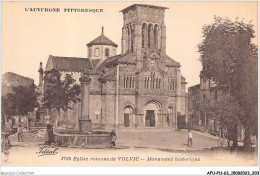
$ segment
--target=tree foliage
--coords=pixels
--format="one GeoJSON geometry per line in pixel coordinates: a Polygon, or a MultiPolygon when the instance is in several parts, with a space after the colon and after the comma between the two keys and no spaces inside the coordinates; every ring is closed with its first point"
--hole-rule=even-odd
{"type": "Polygon", "coordinates": [[[220,127],[225,127],[227,128],[232,127],[237,124],[242,124],[242,121],[245,115],[243,109],[236,100],[232,97],[227,96],[223,96],[221,99],[215,100],[209,99],[205,99],[200,105],[200,110],[204,113],[208,115],[211,119],[216,121],[220,127]]]}
{"type": "Polygon", "coordinates": [[[245,129],[245,139],[247,142],[244,144],[248,146],[249,137],[252,132],[256,133],[257,131],[257,109],[257,96],[258,92],[257,83],[257,46],[253,44],[251,40],[255,37],[252,23],[247,24],[242,21],[231,21],[230,19],[226,18],[215,17],[213,24],[203,26],[203,40],[201,44],[199,44],[199,51],[201,55],[200,60],[203,67],[203,75],[212,80],[217,84],[217,89],[229,94],[232,98],[233,103],[238,103],[246,115],[240,120],[245,129]]]}
{"type": "Polygon", "coordinates": [[[6,96],[2,96],[2,114],[8,117],[16,115],[20,116],[27,115],[28,112],[33,112],[36,107],[38,106],[37,99],[37,92],[36,94],[34,85],[29,87],[21,86],[13,87],[12,89],[12,93],[8,93],[6,96]]]}
{"type": "Polygon", "coordinates": [[[54,69],[45,73],[45,87],[44,100],[44,104],[46,108],[51,109],[55,108],[59,113],[62,108],[62,110],[67,111],[68,109],[72,109],[74,104],[81,99],[77,98],[80,93],[80,86],[77,84],[75,84],[75,78],[74,80],[71,74],[65,74],[64,80],[61,80],[61,76],[60,72],[54,69]]]}

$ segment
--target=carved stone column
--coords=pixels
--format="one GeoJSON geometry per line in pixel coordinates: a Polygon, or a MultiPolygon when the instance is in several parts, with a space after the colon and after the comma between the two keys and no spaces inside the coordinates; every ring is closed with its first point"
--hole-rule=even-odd
{"type": "Polygon", "coordinates": [[[90,86],[91,78],[89,78],[87,69],[85,67],[82,75],[80,79],[79,79],[81,83],[81,119],[79,119],[79,131],[83,132],[87,132],[91,130],[92,126],[91,119],[90,121],[89,115],[90,97],[90,86]]]}

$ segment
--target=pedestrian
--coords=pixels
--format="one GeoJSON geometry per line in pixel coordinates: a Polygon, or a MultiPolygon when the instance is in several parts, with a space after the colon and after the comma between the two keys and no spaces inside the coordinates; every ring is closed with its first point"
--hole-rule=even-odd
{"type": "Polygon", "coordinates": [[[191,132],[192,131],[188,130],[188,143],[187,141],[188,145],[188,146],[192,146],[192,137],[193,137],[191,132]]]}
{"type": "Polygon", "coordinates": [[[50,143],[54,143],[54,138],[53,129],[51,124],[47,124],[47,132],[48,136],[47,140],[48,138],[47,144],[50,145],[52,144],[50,143]]]}
{"type": "Polygon", "coordinates": [[[117,145],[115,144],[116,140],[116,134],[114,129],[113,129],[110,134],[111,138],[111,147],[117,145]]]}
{"type": "Polygon", "coordinates": [[[22,135],[23,137],[23,130],[22,125],[23,124],[19,123],[17,129],[18,142],[23,142],[22,135]]]}

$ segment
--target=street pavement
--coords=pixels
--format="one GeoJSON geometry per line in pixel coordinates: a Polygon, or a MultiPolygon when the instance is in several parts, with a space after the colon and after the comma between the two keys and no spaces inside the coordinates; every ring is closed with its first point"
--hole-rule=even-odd
{"type": "Polygon", "coordinates": [[[117,137],[117,145],[122,146],[127,146],[139,148],[143,147],[144,148],[163,149],[174,150],[178,151],[179,150],[199,150],[210,149],[213,147],[218,147],[218,143],[219,141],[218,137],[209,134],[196,131],[191,131],[193,135],[193,143],[192,147],[187,145],[188,133],[186,129],[177,130],[173,129],[137,129],[139,130],[133,129],[126,129],[124,130],[120,130],[116,131],[117,137]]]}
{"type": "Polygon", "coordinates": [[[161,165],[168,166],[204,166],[221,165],[226,166],[231,165],[255,165],[257,162],[257,156],[255,157],[251,155],[235,152],[231,152],[222,148],[211,150],[211,147],[218,147],[218,138],[205,133],[193,131],[193,147],[187,147],[187,130],[176,131],[175,129],[130,129],[122,130],[116,130],[117,139],[115,148],[92,149],[44,146],[51,150],[58,148],[56,156],[49,155],[39,156],[39,152],[44,145],[44,137],[40,138],[35,138],[30,135],[25,133],[24,142],[17,142],[17,136],[14,135],[10,136],[10,139],[12,146],[7,152],[2,152],[2,164],[6,166],[59,166],[63,165],[72,166],[121,166],[125,165],[146,166],[157,166],[161,165]],[[173,158],[173,161],[169,162],[149,161],[149,158],[159,158],[173,158]],[[112,157],[119,161],[120,157],[125,159],[124,162],[99,161],[103,158],[112,158],[112,157]],[[127,162],[129,157],[138,158],[140,161],[131,162],[127,162]],[[94,160],[86,161],[79,161],[73,159],[78,158],[89,158],[94,160]],[[199,162],[193,162],[194,158],[199,158],[199,162]]]}

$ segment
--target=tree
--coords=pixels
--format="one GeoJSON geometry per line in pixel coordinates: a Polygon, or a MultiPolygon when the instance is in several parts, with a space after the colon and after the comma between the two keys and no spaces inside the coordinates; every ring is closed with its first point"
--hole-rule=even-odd
{"type": "Polygon", "coordinates": [[[207,98],[202,102],[201,102],[199,107],[200,111],[206,114],[209,119],[214,120],[219,127],[219,135],[220,139],[222,133],[223,135],[224,140],[227,136],[228,139],[233,141],[233,147],[237,147],[237,138],[236,131],[237,125],[241,125],[243,119],[245,115],[243,108],[240,105],[234,98],[226,95],[222,95],[218,100],[212,99],[207,99],[207,98]],[[226,129],[227,129],[227,133],[225,134],[226,129]]]}
{"type": "Polygon", "coordinates": [[[59,71],[54,69],[49,71],[45,72],[45,89],[43,101],[44,101],[44,106],[50,110],[52,109],[56,109],[60,116],[60,110],[62,110],[66,113],[68,109],[73,109],[74,104],[79,101],[78,95],[80,94],[80,87],[79,85],[75,83],[75,79],[73,79],[71,74],[65,74],[64,80],[61,80],[61,75],[59,71]]]}
{"type": "Polygon", "coordinates": [[[22,116],[27,115],[28,112],[33,112],[35,107],[39,106],[38,105],[37,100],[37,94],[35,91],[35,86],[33,85],[28,87],[22,86],[13,87],[12,89],[12,93],[8,93],[7,95],[2,97],[2,115],[6,117],[7,117],[6,120],[10,117],[15,115],[22,116]]]}
{"type": "Polygon", "coordinates": [[[244,146],[248,149],[250,145],[250,133],[257,133],[257,111],[257,50],[257,46],[252,43],[251,39],[255,37],[253,26],[252,24],[247,24],[242,21],[238,21],[238,19],[234,22],[227,18],[214,17],[214,24],[204,25],[203,28],[203,40],[201,44],[199,44],[199,51],[201,55],[200,60],[202,64],[204,74],[208,79],[212,79],[216,84],[218,89],[228,94],[233,97],[235,102],[238,102],[245,112],[245,115],[241,121],[245,129],[245,135],[244,146]]]}

